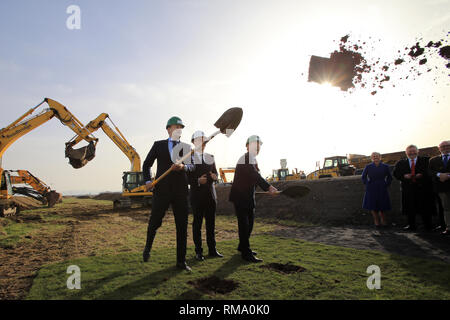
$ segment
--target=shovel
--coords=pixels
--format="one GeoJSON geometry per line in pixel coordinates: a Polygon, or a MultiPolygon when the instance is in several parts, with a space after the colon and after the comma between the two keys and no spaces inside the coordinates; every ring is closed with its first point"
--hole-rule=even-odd
{"type": "MultiPolygon", "coordinates": [[[[216,136],[221,133],[229,137],[239,125],[241,121],[243,114],[243,110],[240,108],[234,107],[236,108],[231,108],[224,112],[220,118],[215,122],[214,126],[219,129],[204,140],[203,145],[204,146],[216,136]]],[[[152,188],[172,171],[172,167],[165,172],[148,187],[149,191],[152,188]]],[[[180,159],[176,161],[177,165],[181,163],[190,157],[196,151],[193,148],[190,153],[187,154],[180,159]]]]}
{"type": "MultiPolygon", "coordinates": [[[[292,186],[285,189],[286,190],[276,192],[275,195],[282,195],[295,199],[301,198],[309,194],[310,190],[308,187],[304,186],[292,186]]],[[[255,192],[255,194],[271,194],[268,192],[255,192]]]]}

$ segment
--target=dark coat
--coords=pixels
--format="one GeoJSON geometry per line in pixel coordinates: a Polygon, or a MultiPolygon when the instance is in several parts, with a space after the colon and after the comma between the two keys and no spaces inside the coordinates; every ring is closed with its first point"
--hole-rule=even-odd
{"type": "Polygon", "coordinates": [[[192,204],[198,203],[203,200],[214,199],[212,200],[217,201],[217,198],[215,190],[214,182],[209,174],[210,173],[218,174],[214,160],[214,158],[212,155],[205,153],[204,156],[207,161],[203,161],[203,159],[194,159],[198,155],[194,154],[192,156],[192,163],[194,166],[192,171],[188,172],[188,178],[190,186],[190,199],[192,204]],[[202,185],[198,185],[198,178],[207,173],[207,183],[202,185]]]}
{"type": "Polygon", "coordinates": [[[236,165],[233,183],[230,191],[229,200],[235,204],[238,208],[248,208],[250,209],[255,208],[255,189],[258,184],[264,191],[268,191],[270,184],[260,175],[256,161],[254,164],[249,161],[249,154],[248,152],[239,159],[237,166],[236,165]]]}
{"type": "MultiPolygon", "coordinates": [[[[168,147],[168,139],[154,142],[154,143],[143,164],[143,173],[144,181],[149,181],[152,179],[150,170],[156,159],[157,161],[157,170],[155,179],[159,178],[167,170],[174,164],[171,158],[168,147]]],[[[183,195],[187,196],[188,192],[188,179],[185,170],[180,171],[173,171],[159,182],[155,187],[154,195],[183,195]]],[[[185,150],[190,152],[190,145],[182,143],[183,148],[177,156],[177,158],[183,157],[183,151],[185,150]]]]}
{"type": "Polygon", "coordinates": [[[416,213],[420,211],[429,211],[431,210],[433,195],[432,184],[428,168],[429,158],[420,156],[416,158],[415,171],[416,175],[420,173],[424,176],[421,178],[416,178],[415,182],[411,179],[405,179],[403,175],[411,173],[411,170],[408,159],[399,160],[395,165],[393,173],[394,177],[401,182],[402,200],[402,211],[406,216],[412,212],[416,213]]]}
{"type": "Polygon", "coordinates": [[[440,193],[441,192],[449,192],[450,190],[450,179],[445,182],[441,182],[437,176],[437,173],[449,173],[450,171],[450,160],[448,160],[447,165],[448,166],[444,167],[444,162],[443,164],[442,155],[431,158],[429,162],[429,172],[433,182],[435,191],[440,193]]]}
{"type": "Polygon", "coordinates": [[[377,167],[374,162],[366,166],[363,171],[362,176],[362,180],[366,187],[366,191],[364,197],[363,204],[363,208],[368,210],[379,211],[384,211],[391,210],[391,203],[388,191],[388,187],[392,181],[392,177],[390,173],[389,166],[381,162],[377,167]]]}

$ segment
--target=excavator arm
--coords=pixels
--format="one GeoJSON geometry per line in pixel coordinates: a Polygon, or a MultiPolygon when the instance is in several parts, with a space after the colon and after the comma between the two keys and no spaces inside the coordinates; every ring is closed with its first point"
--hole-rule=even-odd
{"type": "MultiPolygon", "coordinates": [[[[67,126],[83,139],[93,145],[94,149],[98,139],[93,137],[90,133],[76,117],[64,106],[58,102],[49,98],[45,98],[42,102],[35,107],[31,109],[8,126],[0,130],[0,159],[4,153],[13,143],[26,134],[40,126],[54,117],[60,120],[63,125],[67,126]],[[26,118],[31,115],[44,103],[48,104],[49,108],[45,109],[40,113],[29,118],[26,118]]],[[[93,158],[91,154],[90,156],[91,160],[93,158]]]]}
{"type": "MultiPolygon", "coordinates": [[[[153,192],[147,192],[144,185],[143,176],[141,169],[141,160],[139,155],[129,142],[127,140],[117,126],[112,121],[108,114],[102,113],[95,119],[89,122],[86,128],[91,133],[96,131],[101,128],[104,132],[129,159],[131,164],[131,171],[127,172],[124,172],[122,185],[123,187],[122,197],[135,197],[152,196],[153,192]],[[108,118],[112,126],[107,123],[108,118]]],[[[82,140],[82,136],[76,136],[65,145],[70,146],[74,146],[82,140]]]]}
{"type": "Polygon", "coordinates": [[[53,190],[46,184],[27,170],[14,170],[9,172],[17,175],[11,175],[10,177],[12,185],[17,184],[26,184],[32,187],[32,191],[28,188],[24,187],[20,188],[16,187],[13,187],[13,192],[17,193],[34,198],[41,201],[49,207],[53,207],[62,197],[62,195],[53,190]]]}
{"type": "MultiPolygon", "coordinates": [[[[94,132],[101,128],[104,132],[129,159],[131,163],[131,172],[139,172],[141,169],[141,162],[140,157],[136,151],[126,139],[119,129],[115,125],[106,113],[102,113],[95,119],[89,122],[86,128],[90,133],[94,132]],[[114,128],[114,129],[105,121],[109,119],[114,128]]],[[[66,144],[69,146],[73,146],[79,143],[83,138],[82,136],[77,136],[71,141],[66,144]]]]}

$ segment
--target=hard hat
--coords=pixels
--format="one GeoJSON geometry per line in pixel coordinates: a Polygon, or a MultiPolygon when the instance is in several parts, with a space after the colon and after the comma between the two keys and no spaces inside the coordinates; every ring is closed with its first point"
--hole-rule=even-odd
{"type": "Polygon", "coordinates": [[[181,125],[183,129],[184,127],[184,125],[182,121],[179,117],[175,116],[174,116],[170,118],[167,123],[166,128],[166,129],[170,127],[172,125],[181,125]]]}
{"type": "Polygon", "coordinates": [[[247,140],[246,145],[247,145],[251,142],[258,142],[261,146],[263,143],[259,136],[255,135],[250,136],[247,140]]]}
{"type": "Polygon", "coordinates": [[[195,138],[202,137],[206,137],[206,136],[203,131],[197,130],[199,131],[195,131],[193,135],[192,134],[191,142],[193,142],[195,138]]]}

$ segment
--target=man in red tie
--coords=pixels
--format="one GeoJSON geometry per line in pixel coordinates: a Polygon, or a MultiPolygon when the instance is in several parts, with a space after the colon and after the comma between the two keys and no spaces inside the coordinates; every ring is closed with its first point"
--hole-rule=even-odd
{"type": "Polygon", "coordinates": [[[416,231],[416,223],[415,218],[417,214],[420,214],[426,231],[431,231],[431,210],[432,188],[431,179],[428,170],[429,158],[418,156],[418,148],[414,145],[409,145],[405,151],[407,158],[398,161],[395,166],[393,173],[394,177],[400,181],[402,194],[402,213],[408,217],[408,225],[403,229],[407,231],[416,231]]]}
{"type": "Polygon", "coordinates": [[[441,199],[444,210],[444,212],[446,227],[445,231],[442,232],[443,235],[450,235],[450,141],[444,141],[439,144],[439,148],[441,155],[434,157],[430,160],[429,165],[430,173],[433,179],[435,190],[439,195],[441,199]]]}

